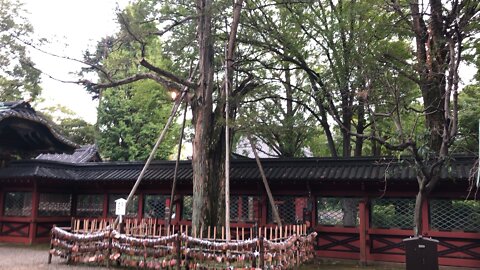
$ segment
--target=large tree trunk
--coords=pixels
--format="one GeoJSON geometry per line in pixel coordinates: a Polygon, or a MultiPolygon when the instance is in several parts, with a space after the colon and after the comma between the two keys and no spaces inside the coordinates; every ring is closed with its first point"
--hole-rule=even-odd
{"type": "Polygon", "coordinates": [[[221,224],[223,220],[222,215],[224,212],[224,205],[220,202],[224,200],[224,165],[222,161],[223,153],[220,139],[217,133],[213,132],[214,126],[212,91],[213,92],[214,57],[212,27],[212,0],[197,0],[198,27],[199,59],[199,79],[198,86],[195,90],[195,94],[191,102],[195,134],[193,142],[193,157],[192,161],[193,177],[193,209],[192,224],[198,232],[202,228],[205,230],[207,226],[221,224]]]}
{"type": "MultiPolygon", "coordinates": [[[[363,135],[364,133],[366,123],[365,116],[365,103],[363,99],[360,99],[359,102],[357,109],[357,115],[358,119],[357,122],[356,133],[361,134],[363,135]]],[[[363,151],[364,139],[360,137],[356,137],[355,139],[355,143],[354,156],[358,157],[363,155],[363,151]]]]}
{"type": "MultiPolygon", "coordinates": [[[[321,118],[319,121],[322,128],[327,139],[328,147],[332,157],[337,157],[338,155],[336,147],[335,141],[332,134],[330,124],[328,123],[327,110],[323,104],[324,100],[318,96],[315,98],[315,102],[318,108],[319,114],[321,118]]],[[[320,93],[320,91],[317,86],[317,81],[315,77],[310,73],[308,73],[310,83],[315,93],[320,93]]]]}
{"type": "Polygon", "coordinates": [[[414,234],[418,236],[423,234],[423,224],[422,213],[423,215],[422,206],[423,202],[425,199],[426,195],[424,191],[419,190],[416,197],[414,215],[414,234]]]}
{"type": "MultiPolygon", "coordinates": [[[[424,20],[424,14],[421,13],[420,6],[417,0],[414,0],[410,5],[412,20],[412,29],[415,34],[416,47],[417,69],[419,76],[419,85],[422,94],[426,125],[429,135],[429,140],[428,144],[430,152],[435,155],[435,160],[440,160],[448,155],[448,147],[443,147],[445,143],[444,138],[445,125],[449,125],[446,121],[445,115],[446,101],[445,97],[446,91],[446,74],[448,66],[447,59],[448,50],[442,16],[442,5],[441,0],[430,0],[429,3],[431,11],[431,15],[427,24],[424,20]]],[[[440,170],[436,169],[431,175],[418,174],[419,191],[416,198],[415,213],[415,235],[422,235],[422,202],[427,199],[429,193],[436,184],[440,170]]],[[[433,161],[428,160],[422,164],[417,164],[418,166],[428,170],[427,162],[428,163],[433,161]]],[[[449,72],[456,72],[452,70],[449,72]]]]}

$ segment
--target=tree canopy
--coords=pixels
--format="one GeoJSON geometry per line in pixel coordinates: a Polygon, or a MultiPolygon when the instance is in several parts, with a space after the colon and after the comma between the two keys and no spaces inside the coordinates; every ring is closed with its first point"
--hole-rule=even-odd
{"type": "Polygon", "coordinates": [[[40,71],[34,68],[34,64],[28,54],[27,46],[24,42],[29,38],[33,31],[33,29],[31,25],[24,16],[25,12],[21,3],[16,0],[0,0],[0,101],[7,101],[18,100],[28,97],[34,99],[41,93],[40,80],[40,71]]]}
{"type": "MultiPolygon", "coordinates": [[[[96,139],[102,157],[107,160],[146,160],[154,144],[159,132],[163,127],[170,113],[172,105],[169,90],[152,80],[145,80],[106,89],[98,93],[99,100],[96,139]]],[[[159,38],[154,36],[142,37],[154,28],[154,23],[144,23],[151,15],[152,1],[142,1],[130,5],[118,15],[118,19],[123,27],[116,35],[105,38],[98,42],[95,52],[86,52],[85,61],[101,69],[87,68],[83,72],[95,71],[102,82],[117,80],[142,72],[147,69],[138,66],[136,62],[141,46],[145,46],[145,53],[151,59],[152,63],[167,70],[170,69],[171,63],[163,55],[162,48],[159,38]],[[144,38],[145,45],[139,43],[134,40],[144,38]],[[129,32],[135,33],[134,37],[129,32]]],[[[178,124],[168,132],[167,139],[161,146],[155,157],[159,159],[166,159],[171,155],[178,136],[178,124]]]]}
{"type": "Polygon", "coordinates": [[[55,123],[56,127],[60,132],[62,134],[69,138],[72,141],[80,145],[94,144],[95,138],[95,130],[94,125],[87,122],[78,116],[71,110],[66,107],[56,104],[58,105],[47,107],[41,110],[42,115],[55,123]]]}
{"type": "MultiPolygon", "coordinates": [[[[143,89],[139,82],[147,79],[153,89],[153,82],[166,91],[187,92],[186,100],[192,113],[193,138],[194,202],[193,222],[196,226],[222,224],[223,206],[217,204],[223,200],[225,144],[224,130],[226,114],[235,121],[228,128],[237,133],[236,138],[252,134],[269,145],[280,156],[300,156],[302,148],[313,142],[321,141],[329,151],[314,149],[314,153],[345,157],[366,155],[407,154],[412,156],[418,173],[417,222],[421,203],[436,185],[441,167],[447,166],[455,141],[460,133],[467,134],[458,125],[462,106],[468,110],[467,104],[459,103],[459,67],[469,56],[464,57],[464,49],[477,46],[480,6],[473,0],[442,1],[438,0],[420,1],[275,1],[224,1],[198,0],[194,2],[142,0],[120,14],[121,34],[105,40],[90,62],[92,67],[100,76],[100,82],[82,81],[90,91],[118,105],[118,112],[105,111],[104,117],[127,115],[140,104],[119,102],[128,99],[137,100],[143,89]],[[226,97],[231,105],[226,112],[226,97]],[[171,66],[165,63],[165,59],[171,60],[171,66]],[[117,87],[115,91],[102,89],[117,87]],[[109,56],[103,57],[105,50],[109,56]]],[[[116,123],[112,126],[104,126],[105,130],[119,129],[118,134],[122,132],[122,123],[116,123]]],[[[466,89],[463,100],[474,97],[472,90],[466,89]]],[[[478,61],[478,56],[471,54],[470,61],[478,61]]],[[[126,137],[115,141],[136,141],[126,137]]],[[[152,98],[161,98],[156,94],[150,93],[152,98]]]]}

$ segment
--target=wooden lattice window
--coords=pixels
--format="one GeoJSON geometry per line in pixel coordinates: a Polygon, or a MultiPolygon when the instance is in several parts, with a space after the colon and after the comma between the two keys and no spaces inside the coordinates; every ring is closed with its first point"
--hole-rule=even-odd
{"type": "Polygon", "coordinates": [[[475,232],[480,232],[480,201],[476,200],[461,200],[439,199],[430,200],[430,223],[432,229],[443,230],[459,230],[475,232]]]}
{"type": "Polygon", "coordinates": [[[245,222],[254,222],[256,219],[256,211],[258,204],[258,198],[251,196],[231,196],[230,201],[230,218],[232,221],[245,222]]]}
{"type": "Polygon", "coordinates": [[[30,216],[32,212],[32,192],[6,192],[4,199],[4,207],[3,212],[5,216],[30,216]]]}
{"type": "Polygon", "coordinates": [[[378,228],[389,228],[412,229],[414,226],[414,216],[415,198],[384,198],[382,199],[375,199],[371,201],[371,226],[378,228]]]}
{"type": "Polygon", "coordinates": [[[103,195],[101,194],[81,194],[77,196],[77,205],[76,214],[77,216],[86,217],[101,217],[103,214],[103,195]]]}
{"type": "Polygon", "coordinates": [[[193,210],[193,196],[183,196],[182,206],[183,204],[182,211],[182,219],[185,220],[192,220],[193,210]]]}
{"type": "Polygon", "coordinates": [[[330,225],[353,226],[358,226],[359,222],[358,208],[358,204],[360,200],[357,198],[328,197],[327,197],[317,197],[317,223],[320,225],[330,225]]]}
{"type": "Polygon", "coordinates": [[[143,209],[144,213],[144,216],[148,218],[161,218],[161,219],[165,218],[165,214],[166,202],[169,197],[168,195],[145,195],[144,200],[144,205],[143,209]]]}
{"type": "Polygon", "coordinates": [[[39,198],[38,215],[41,216],[71,216],[71,204],[72,198],[71,194],[57,193],[41,193],[39,198]]]}
{"type": "MultiPolygon", "coordinates": [[[[308,210],[308,197],[281,196],[275,196],[274,198],[277,209],[281,220],[283,224],[298,224],[303,223],[309,218],[305,215],[308,210]]],[[[275,222],[272,209],[270,203],[268,203],[268,222],[271,223],[275,222]]]]}

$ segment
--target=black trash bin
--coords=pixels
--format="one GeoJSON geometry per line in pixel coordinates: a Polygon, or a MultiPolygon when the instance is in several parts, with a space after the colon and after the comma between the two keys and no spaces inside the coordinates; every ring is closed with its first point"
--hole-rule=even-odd
{"type": "Polygon", "coordinates": [[[430,238],[416,237],[412,237],[404,240],[403,241],[405,245],[406,257],[406,270],[439,270],[438,261],[438,253],[437,249],[438,241],[430,238]]]}

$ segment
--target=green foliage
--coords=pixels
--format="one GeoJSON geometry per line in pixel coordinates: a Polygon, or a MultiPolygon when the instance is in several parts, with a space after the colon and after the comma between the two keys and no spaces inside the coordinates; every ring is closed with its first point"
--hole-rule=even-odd
{"type": "MultiPolygon", "coordinates": [[[[97,132],[97,141],[102,157],[107,160],[143,160],[147,159],[160,132],[164,127],[172,107],[172,101],[169,95],[168,90],[151,80],[144,80],[104,90],[99,94],[100,102],[98,109],[97,132]]],[[[152,19],[155,1],[138,1],[130,5],[117,16],[122,28],[115,36],[105,38],[98,43],[96,51],[86,53],[85,57],[89,63],[100,66],[109,73],[99,72],[97,74],[103,82],[121,79],[147,71],[138,65],[138,59],[144,54],[152,64],[167,70],[172,65],[162,53],[162,48],[159,38],[149,35],[155,28],[155,24],[152,19]]],[[[167,159],[172,153],[178,137],[178,125],[173,125],[157,152],[156,159],[167,159]]],[[[93,69],[85,69],[85,73],[93,69]]]]}
{"type": "Polygon", "coordinates": [[[385,200],[379,199],[372,202],[372,214],[371,219],[372,226],[376,227],[385,228],[403,228],[408,229],[413,227],[413,216],[415,204],[415,200],[401,199],[383,199],[385,200]]]}
{"type": "Polygon", "coordinates": [[[16,0],[0,0],[0,100],[6,101],[11,100],[18,100],[28,96],[33,99],[39,95],[41,91],[40,84],[40,72],[34,68],[34,64],[29,56],[24,42],[28,41],[29,36],[33,31],[33,29],[24,16],[24,11],[21,4],[16,0]]]}
{"type": "Polygon", "coordinates": [[[323,157],[330,156],[331,154],[328,145],[326,137],[322,132],[320,128],[316,128],[316,132],[315,130],[314,132],[319,135],[314,136],[310,136],[305,142],[305,144],[311,152],[313,156],[318,157],[323,157]]]}
{"type": "Polygon", "coordinates": [[[67,137],[72,141],[80,145],[92,144],[94,143],[95,131],[94,125],[91,124],[80,118],[71,110],[65,107],[60,105],[44,108],[41,113],[48,119],[52,121],[61,134],[67,137]]]}
{"type": "MultiPolygon", "coordinates": [[[[157,84],[151,81],[143,81],[120,87],[104,90],[102,94],[102,99],[98,111],[98,130],[97,141],[102,157],[108,160],[146,160],[160,132],[163,128],[169,115],[171,108],[171,101],[166,91],[157,84]]],[[[169,130],[167,134],[166,139],[160,146],[157,152],[156,159],[167,159],[172,153],[178,137],[178,127],[169,130]]]]}
{"type": "Polygon", "coordinates": [[[279,82],[274,82],[259,88],[246,97],[237,119],[238,136],[253,134],[270,148],[275,156],[286,157],[303,157],[306,153],[306,140],[312,137],[314,131],[315,119],[301,104],[308,97],[301,91],[294,91],[293,88],[300,87],[289,83],[285,83],[281,84],[282,81],[287,82],[294,80],[301,84],[302,80],[294,75],[291,75],[289,69],[284,72],[280,72],[272,74],[279,82]]]}
{"type": "Polygon", "coordinates": [[[478,144],[479,138],[478,138],[480,114],[480,84],[476,84],[465,87],[459,96],[459,136],[454,148],[456,152],[475,154],[478,153],[478,144]]]}
{"type": "MultiPolygon", "coordinates": [[[[357,155],[364,153],[373,154],[388,154],[383,148],[381,152],[374,149],[373,143],[356,138],[350,133],[368,134],[382,138],[393,144],[399,143],[422,127],[416,120],[418,114],[409,108],[417,108],[420,91],[415,83],[397,70],[404,70],[406,74],[413,72],[413,67],[407,64],[411,59],[410,39],[404,29],[401,21],[394,13],[388,12],[384,1],[353,2],[349,1],[330,2],[326,1],[302,2],[248,1],[242,26],[240,51],[246,52],[243,68],[249,69],[268,86],[273,88],[285,67],[295,70],[295,77],[292,81],[293,95],[304,107],[303,116],[307,126],[319,126],[316,131],[311,130],[301,144],[318,140],[327,140],[326,151],[312,151],[319,155],[333,155],[339,153],[348,156],[354,153],[354,147],[359,148],[357,155]],[[405,123],[402,130],[415,131],[408,134],[399,133],[399,127],[394,121],[405,123]],[[308,123],[312,115],[316,120],[316,125],[308,123]],[[351,144],[352,150],[344,147],[351,144]],[[401,22],[393,26],[392,21],[401,22]]],[[[255,96],[277,96],[281,87],[266,93],[264,86],[255,96]]],[[[275,118],[276,111],[262,105],[256,107],[271,118],[275,118]]],[[[299,128],[298,132],[305,132],[299,128]]]]}

